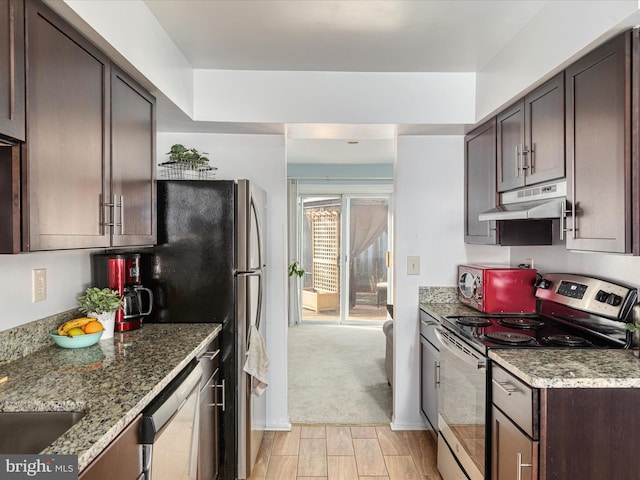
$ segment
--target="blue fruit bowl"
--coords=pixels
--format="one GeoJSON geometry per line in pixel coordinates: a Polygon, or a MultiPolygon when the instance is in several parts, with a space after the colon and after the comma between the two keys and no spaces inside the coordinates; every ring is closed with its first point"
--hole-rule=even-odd
{"type": "Polygon", "coordinates": [[[61,347],[70,349],[87,347],[97,343],[103,335],[104,331],[90,334],[79,335],[72,337],[57,334],[57,331],[53,330],[50,334],[56,344],[61,347]]]}

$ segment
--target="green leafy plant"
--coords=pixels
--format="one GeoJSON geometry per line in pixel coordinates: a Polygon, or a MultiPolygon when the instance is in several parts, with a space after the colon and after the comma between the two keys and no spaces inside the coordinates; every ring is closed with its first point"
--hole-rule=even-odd
{"type": "Polygon", "coordinates": [[[291,277],[294,275],[296,275],[301,278],[305,273],[305,270],[299,267],[299,265],[298,261],[294,261],[289,265],[288,270],[288,276],[291,277]]]}
{"type": "Polygon", "coordinates": [[[636,322],[632,322],[634,323],[625,323],[625,328],[630,331],[634,333],[636,333],[640,332],[640,323],[636,322]]]}
{"type": "Polygon", "coordinates": [[[114,312],[122,308],[123,302],[117,291],[107,288],[90,287],[86,289],[85,294],[80,296],[78,299],[78,303],[80,307],[80,311],[86,314],[91,313],[99,314],[109,312],[109,313],[114,312]]]}
{"type": "Polygon", "coordinates": [[[184,163],[193,166],[203,166],[208,164],[209,158],[205,156],[210,154],[204,152],[200,153],[196,148],[188,148],[181,144],[174,144],[167,153],[171,162],[184,163]]]}

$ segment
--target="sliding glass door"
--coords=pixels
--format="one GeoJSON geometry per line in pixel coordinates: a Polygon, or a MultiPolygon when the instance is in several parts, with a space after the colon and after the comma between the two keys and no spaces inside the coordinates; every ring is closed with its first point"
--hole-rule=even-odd
{"type": "Polygon", "coordinates": [[[301,262],[305,272],[301,284],[302,322],[333,322],[337,323],[378,322],[386,319],[388,287],[389,213],[389,195],[341,195],[309,195],[300,197],[301,217],[298,223],[301,249],[301,262]]]}

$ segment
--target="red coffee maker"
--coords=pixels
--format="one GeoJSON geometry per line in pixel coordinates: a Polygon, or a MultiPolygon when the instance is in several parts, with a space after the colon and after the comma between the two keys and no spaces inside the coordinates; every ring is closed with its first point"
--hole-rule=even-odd
{"type": "Polygon", "coordinates": [[[124,302],[123,309],[117,311],[115,319],[115,331],[119,332],[133,330],[141,327],[144,317],[151,313],[153,304],[153,295],[150,289],[143,287],[140,275],[140,254],[128,253],[124,254],[92,254],[92,276],[94,285],[101,288],[108,288],[118,291],[124,302]]]}

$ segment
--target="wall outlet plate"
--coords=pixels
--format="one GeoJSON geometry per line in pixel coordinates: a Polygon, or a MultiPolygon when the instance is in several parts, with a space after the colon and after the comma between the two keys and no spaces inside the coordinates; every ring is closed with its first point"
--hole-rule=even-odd
{"type": "Polygon", "coordinates": [[[41,268],[39,269],[34,269],[32,277],[32,302],[34,303],[46,300],[46,269],[41,268]]]}

